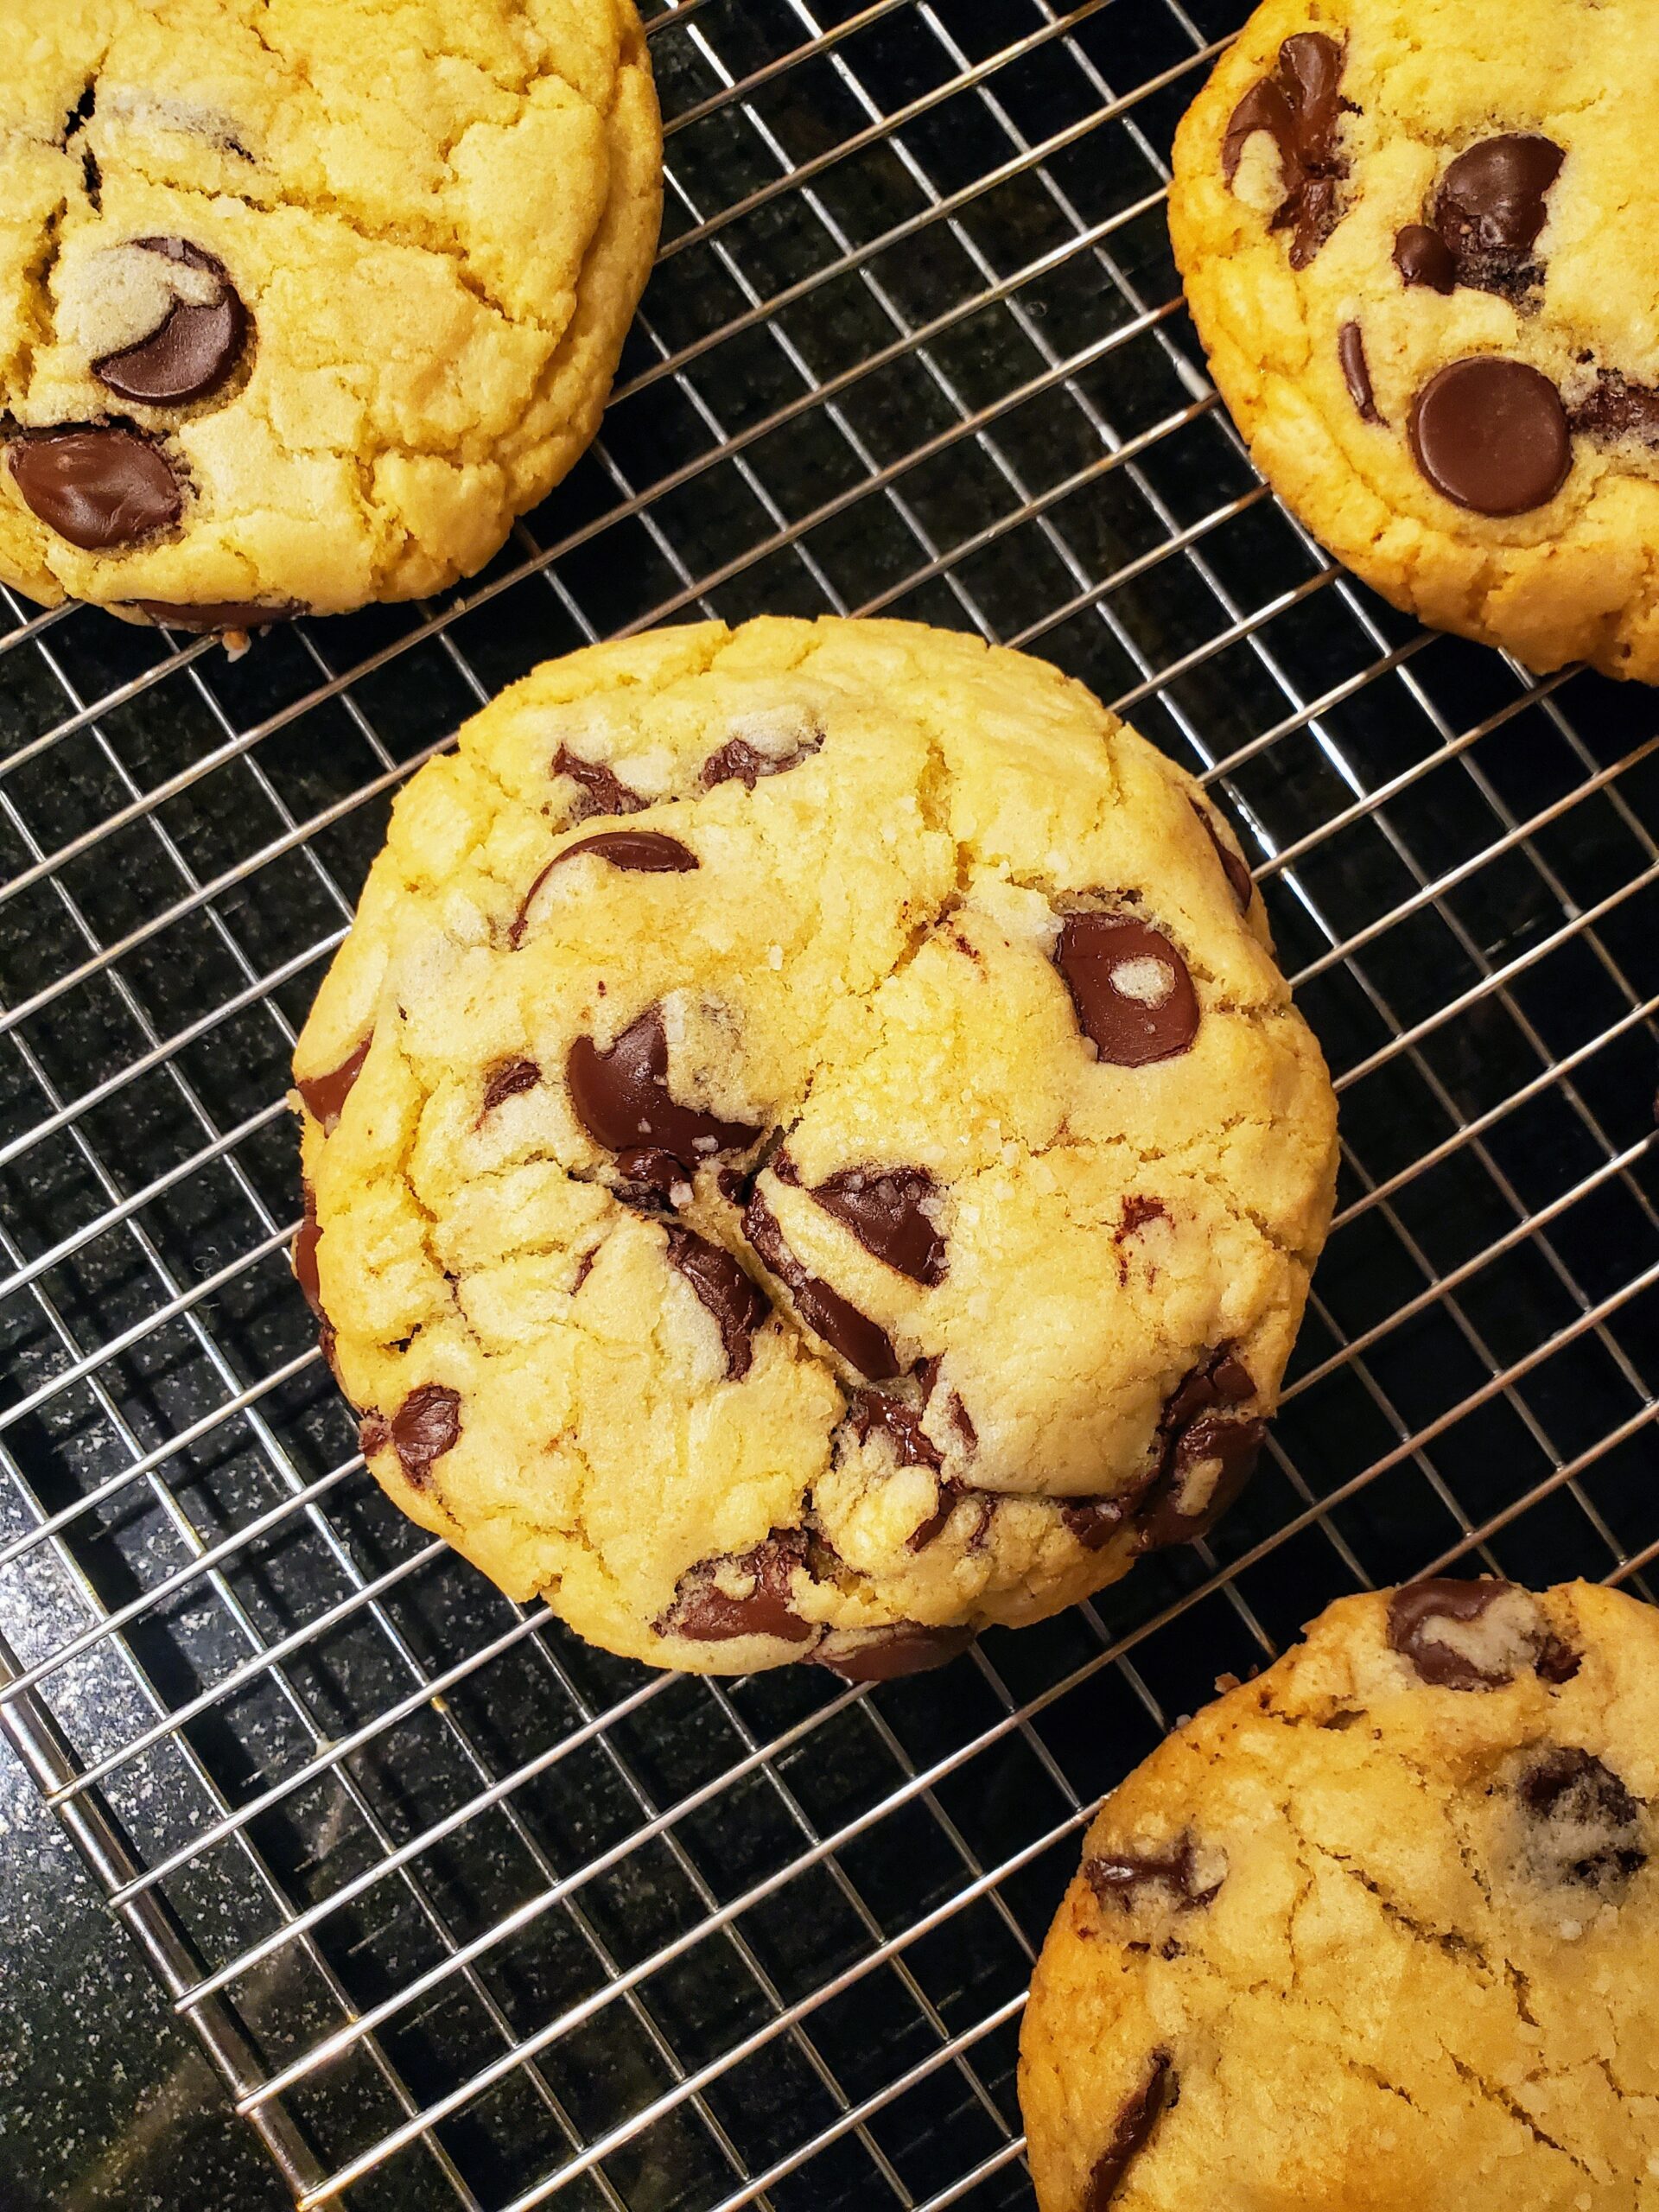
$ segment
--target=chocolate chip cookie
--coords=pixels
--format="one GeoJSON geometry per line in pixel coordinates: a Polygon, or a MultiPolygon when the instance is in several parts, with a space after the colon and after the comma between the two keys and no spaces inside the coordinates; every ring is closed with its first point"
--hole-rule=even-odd
{"type": "Polygon", "coordinates": [[[1172,1735],[1106,1802],[1040,1957],[1024,2027],[1020,2087],[1041,2212],[1182,2212],[1210,2204],[1246,2212],[1462,2212],[1491,2203],[1520,2212],[1627,2212],[1659,2204],[1659,2064],[1647,1967],[1659,1957],[1659,1616],[1631,1597],[1580,1583],[1534,1595],[1503,1582],[1436,1580],[1332,1605],[1296,1649],[1172,1735]]]}
{"type": "Polygon", "coordinates": [[[1334,1105],[1323,1064],[1273,961],[1262,907],[1231,833],[1199,788],[1052,667],[903,623],[765,620],[675,629],[548,664],[482,713],[411,782],[296,1052],[308,1214],[295,1256],[375,1474],[396,1500],[520,1599],[538,1592],[579,1631],[613,1650],[664,1665],[731,1672],[809,1657],[858,1679],[937,1662],[987,1624],[1040,1617],[1120,1576],[1140,1553],[1201,1533],[1243,1484],[1259,1450],[1332,1203],[1334,1105]]]}
{"type": "Polygon", "coordinates": [[[1659,681],[1659,240],[1646,150],[1659,124],[1659,46],[1648,0],[1524,0],[1492,10],[1446,0],[1267,0],[1222,61],[1178,132],[1169,213],[1174,247],[1215,378],[1263,473],[1313,532],[1372,586],[1426,621],[1510,650],[1541,671],[1581,658],[1614,675],[1659,681]]]}
{"type": "Polygon", "coordinates": [[[223,632],[432,592],[488,560],[517,515],[543,498],[591,438],[654,248],[660,209],[660,124],[633,0],[586,0],[579,10],[530,0],[0,0],[6,217],[0,241],[0,579],[38,601],[90,600],[131,620],[223,632]]]}

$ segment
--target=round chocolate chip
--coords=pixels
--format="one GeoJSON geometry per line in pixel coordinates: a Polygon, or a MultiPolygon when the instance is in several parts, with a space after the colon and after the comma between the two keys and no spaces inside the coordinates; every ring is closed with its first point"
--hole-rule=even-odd
{"type": "Polygon", "coordinates": [[[793,1610],[791,1597],[793,1575],[806,1567],[806,1540],[802,1531],[773,1529],[761,1544],[744,1554],[701,1560],[679,1579],[673,1603],[652,1624],[655,1634],[718,1643],[747,1636],[766,1636],[794,1643],[807,1640],[813,1628],[793,1610]],[[734,1593],[721,1584],[741,1585],[734,1593]]]}
{"type": "Polygon", "coordinates": [[[1392,257],[1405,286],[1427,288],[1447,296],[1455,289],[1459,271],[1454,254],[1437,231],[1425,224],[1406,225],[1397,234],[1392,257]]]}
{"type": "Polygon", "coordinates": [[[1549,379],[1527,364],[1493,355],[1459,359],[1440,371],[1418,397],[1411,415],[1410,435],[1414,453],[1424,477],[1446,497],[1466,509],[1492,517],[1516,516],[1546,504],[1560,490],[1572,467],[1568,421],[1559,393],[1549,379]]]}
{"type": "Polygon", "coordinates": [[[433,1463],[454,1447],[460,1434],[460,1395],[454,1389],[439,1383],[420,1385],[408,1395],[388,1425],[375,1415],[364,1423],[363,1448],[366,1456],[390,1443],[395,1450],[407,1478],[416,1488],[423,1488],[429,1481],[433,1463]]]}
{"type": "Polygon", "coordinates": [[[136,545],[175,526],[182,512],[183,496],[179,479],[168,458],[152,441],[133,429],[112,426],[31,434],[13,443],[8,455],[10,470],[26,505],[48,529],[84,551],[100,552],[136,545]]]}
{"type": "Polygon", "coordinates": [[[209,275],[219,284],[218,298],[206,303],[177,298],[159,327],[141,341],[93,363],[92,373],[118,397],[153,407],[181,405],[208,396],[227,381],[245,350],[249,327],[247,314],[221,262],[202,250],[178,238],[145,238],[132,242],[139,248],[209,275]]]}
{"type": "Polygon", "coordinates": [[[831,1631],[810,1655],[813,1662],[851,1682],[883,1681],[944,1666],[966,1650],[974,1640],[975,1631],[969,1627],[932,1628],[906,1621],[887,1629],[869,1632],[831,1631]]]}
{"type": "Polygon", "coordinates": [[[1184,958],[1167,936],[1128,913],[1090,912],[1069,915],[1063,923],[1054,957],[1072,1000],[1080,1028],[1096,1046],[1101,1062],[1132,1069],[1151,1065],[1186,1052],[1197,1035],[1200,1016],[1197,995],[1184,958]]]}
{"type": "Polygon", "coordinates": [[[760,1128],[728,1123],[673,1100],[668,1089],[668,1047],[661,1008],[654,1006],[640,1016],[607,1050],[597,1046],[589,1037],[578,1037],[569,1050],[566,1079],[577,1120],[599,1145],[618,1154],[645,1146],[664,1150],[683,1164],[688,1175],[722,1149],[743,1149],[759,1135],[760,1128]]]}
{"type": "Polygon", "coordinates": [[[1560,147],[1540,134],[1508,134],[1472,145],[1450,164],[1441,181],[1433,212],[1437,228],[1454,259],[1460,282],[1512,296],[1530,289],[1542,274],[1531,264],[1531,252],[1547,217],[1547,195],[1566,158],[1560,147]]]}

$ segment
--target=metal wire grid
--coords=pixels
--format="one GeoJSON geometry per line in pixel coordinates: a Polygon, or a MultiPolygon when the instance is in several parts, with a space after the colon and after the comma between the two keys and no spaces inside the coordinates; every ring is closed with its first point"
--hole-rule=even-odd
{"type": "Polygon", "coordinates": [[[1659,1235],[1650,1147],[1659,804],[1650,700],[1573,673],[1539,683],[1493,655],[1414,632],[1332,568],[1249,471],[1182,319],[1160,214],[1172,124],[1246,10],[1239,0],[683,0],[651,25],[670,135],[667,240],[599,448],[480,581],[446,601],[273,634],[242,662],[79,613],[11,608],[0,645],[0,1315],[7,1376],[0,1412],[0,1720],[305,2206],[832,2207],[1029,2205],[1012,2077],[1028,1967],[1098,1797],[1222,1672],[1247,1673],[1330,1596],[1460,1559],[1533,1579],[1582,1572],[1637,1586],[1659,1544],[1651,1431],[1659,1235]],[[1208,780],[1247,838],[1290,970],[1344,1095],[1340,1210],[1264,1472],[1209,1546],[1148,1561],[1096,1603],[918,1681],[851,1692],[805,1669],[728,1684],[646,1675],[504,1600],[379,1500],[283,1263],[296,1190],[284,1072],[293,1035],[381,835],[389,794],[474,705],[548,653],[683,613],[899,612],[1033,647],[1074,671],[1208,780]]]}

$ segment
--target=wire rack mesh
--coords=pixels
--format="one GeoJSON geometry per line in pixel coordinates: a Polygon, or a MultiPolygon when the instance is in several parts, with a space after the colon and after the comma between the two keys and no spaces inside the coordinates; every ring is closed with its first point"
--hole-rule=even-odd
{"type": "Polygon", "coordinates": [[[1497,655],[1415,630],[1335,570],[1251,473],[1183,318],[1161,212],[1173,124],[1246,10],[1240,0],[680,0],[650,27],[669,132],[666,241],[599,446],[484,575],[445,601],[273,632],[239,662],[209,645],[10,603],[0,638],[0,1721],[304,2206],[691,2209],[1030,2206],[1013,2081],[1019,2013],[1033,1957],[1099,1797],[1215,1680],[1263,1664],[1328,1598],[1445,1564],[1642,1583],[1659,1542],[1652,1418],[1659,1279],[1651,1109],[1659,980],[1659,804],[1652,697],[1572,671],[1539,682],[1497,655]],[[678,615],[887,610],[1033,648],[1079,676],[1208,782],[1246,839],[1292,976],[1344,1094],[1339,1213],[1262,1473],[1207,1545],[1150,1560],[1090,1606],[982,1646],[943,1674],[858,1692],[806,1669],[726,1683],[651,1675],[582,1646],[537,1607],[516,1608],[391,1510],[365,1474],[283,1257],[296,1217],[295,1134],[283,1101],[295,1027],[346,921],[397,785],[483,700],[548,654],[678,615]]]}

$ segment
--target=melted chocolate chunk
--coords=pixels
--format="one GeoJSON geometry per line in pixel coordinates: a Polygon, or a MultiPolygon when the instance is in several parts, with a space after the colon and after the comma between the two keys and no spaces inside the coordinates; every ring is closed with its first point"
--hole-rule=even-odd
{"type": "Polygon", "coordinates": [[[520,944],[534,901],[550,875],[563,864],[585,855],[600,858],[622,871],[652,873],[684,873],[699,868],[699,859],[677,840],[656,831],[615,830],[597,833],[563,849],[543,867],[531,885],[508,933],[508,944],[516,950],[520,944]]]}
{"type": "Polygon", "coordinates": [[[1544,1680],[1557,1682],[1571,1679],[1580,1663],[1579,1656],[1549,1633],[1530,1600],[1523,1598],[1516,1619],[1495,1624],[1487,1636],[1465,1637],[1456,1644],[1435,1631],[1434,1624],[1448,1622],[1471,1627],[1480,1623],[1498,1601],[1514,1596],[1514,1586],[1497,1579],[1474,1581],[1435,1578],[1404,1586],[1393,1594],[1388,1614],[1389,1645],[1409,1661],[1421,1678],[1431,1685],[1464,1691],[1498,1688],[1513,1681],[1517,1666],[1529,1665],[1544,1680]]]}
{"type": "Polygon", "coordinates": [[[1659,445],[1659,388],[1629,381],[1617,371],[1599,370],[1596,383],[1586,397],[1570,410],[1570,426],[1574,432],[1608,441],[1629,436],[1651,447],[1659,445]]]}
{"type": "Polygon", "coordinates": [[[1166,1471],[1149,1494],[1138,1516],[1137,1549],[1143,1552],[1196,1541],[1209,1530],[1242,1492],[1255,1468],[1265,1435],[1265,1423],[1256,1419],[1231,1420],[1206,1416],[1192,1424],[1176,1443],[1166,1471]]]}
{"type": "Polygon", "coordinates": [[[297,601],[264,604],[251,602],[202,602],[193,606],[142,599],[118,603],[141,611],[156,625],[197,633],[251,632],[296,618],[307,611],[297,601]]]}
{"type": "Polygon", "coordinates": [[[1187,1374],[1166,1402],[1160,1427],[1167,1438],[1195,1417],[1217,1406],[1242,1404],[1255,1393],[1254,1381],[1230,1345],[1223,1345],[1187,1374]]]}
{"type": "Polygon", "coordinates": [[[686,1168],[671,1154],[657,1147],[634,1147],[616,1154],[616,1166],[619,1178],[618,1194],[626,1203],[652,1206],[670,1201],[676,1186],[684,1186],[689,1179],[686,1168]]]}
{"type": "Polygon", "coordinates": [[[648,1146],[664,1151],[680,1162],[688,1175],[721,1150],[745,1149],[760,1133],[758,1127],[726,1123],[698,1109],[677,1103],[669,1093],[667,1038],[659,1006],[645,1012],[605,1051],[584,1036],[573,1042],[567,1058],[566,1072],[573,1108],[584,1129],[601,1146],[619,1154],[648,1146]]]}
{"type": "Polygon", "coordinates": [[[1516,1797],[1532,1823],[1529,1855],[1532,1870],[1548,1881],[1597,1888],[1618,1887],[1646,1864],[1648,1855],[1642,1819],[1644,1806],[1603,1761],[1579,1746],[1548,1749],[1522,1775],[1516,1797]]]}
{"type": "Polygon", "coordinates": [[[869,1381],[891,1380],[900,1372],[896,1352],[887,1334],[819,1278],[809,1274],[786,1243],[776,1219],[758,1192],[750,1198],[743,1217],[744,1233],[766,1268],[789,1289],[803,1321],[869,1381]]]}
{"type": "Polygon", "coordinates": [[[1567,415],[1554,384],[1529,365],[1494,355],[1460,359],[1440,370],[1418,396],[1410,418],[1410,438],[1416,461],[1425,478],[1446,498],[1472,512],[1499,518],[1521,514],[1546,503],[1560,490],[1571,468],[1572,456],[1567,415]]]}
{"type": "Polygon", "coordinates": [[[762,1543],[746,1554],[702,1560],[680,1578],[672,1605],[652,1624],[655,1634],[718,1643],[747,1636],[766,1636],[792,1643],[806,1641],[815,1631],[792,1610],[792,1576],[807,1567],[807,1540],[803,1531],[773,1529],[762,1543]],[[733,1596],[721,1588],[715,1578],[722,1575],[728,1580],[749,1581],[748,1593],[733,1596]]]}
{"type": "Polygon", "coordinates": [[[579,796],[569,812],[571,825],[595,816],[630,815],[645,810],[652,802],[622,783],[607,766],[582,759],[562,746],[552,764],[552,774],[568,778],[579,785],[579,796]]]}
{"type": "Polygon", "coordinates": [[[1343,48],[1323,33],[1301,33],[1282,43],[1272,74],[1252,87],[1236,108],[1225,134],[1223,152],[1224,175],[1232,184],[1248,140],[1261,130],[1271,135],[1279,150],[1283,195],[1271,226],[1291,231],[1290,263],[1299,270],[1311,261],[1338,221],[1338,189],[1349,168],[1337,150],[1337,136],[1344,105],[1338,91],[1344,61],[1343,48]]]}
{"type": "Polygon", "coordinates": [[[1253,890],[1252,876],[1248,862],[1223,840],[1208,810],[1196,799],[1191,799],[1192,809],[1213,846],[1241,913],[1249,912],[1253,890]]]}
{"type": "Polygon", "coordinates": [[[1427,288],[1444,296],[1454,290],[1458,276],[1458,264],[1451,249],[1435,229],[1421,223],[1402,226],[1395,239],[1392,257],[1406,287],[1427,288]]]}
{"type": "Polygon", "coordinates": [[[895,1398],[873,1390],[855,1393],[849,1409],[849,1421],[860,1443],[867,1441],[874,1431],[887,1436],[899,1466],[923,1465],[937,1471],[944,1466],[943,1454],[921,1427],[921,1413],[895,1398]]]}
{"type": "Polygon", "coordinates": [[[705,791],[728,780],[740,780],[752,791],[760,779],[785,772],[820,749],[824,739],[819,731],[792,745],[790,748],[774,756],[741,738],[732,739],[706,760],[700,778],[705,791]]]}
{"type": "Polygon", "coordinates": [[[486,1118],[505,1103],[535,1088],[541,1081],[541,1071],[537,1064],[526,1058],[496,1063],[487,1075],[480,1119],[486,1118]]]}
{"type": "Polygon", "coordinates": [[[1186,1831],[1160,1852],[1091,1854],[1084,1859],[1082,1872],[1101,1904],[1134,1904],[1141,1891],[1151,1888],[1163,1891],[1178,1910],[1202,1907],[1214,1898],[1222,1885],[1221,1878],[1202,1886],[1197,1872],[1195,1839],[1186,1831]]]}
{"type": "Polygon", "coordinates": [[[308,1112],[321,1124],[325,1135],[331,1135],[337,1125],[347,1097],[360,1074],[372,1041],[372,1031],[341,1064],[326,1074],[307,1079],[296,1079],[296,1085],[308,1112]]]}
{"type": "Polygon", "coordinates": [[[327,1318],[321,1305],[316,1255],[320,1235],[314,1191],[308,1179],[303,1183],[303,1218],[291,1249],[291,1263],[295,1277],[315,1317],[326,1323],[327,1318]]]}
{"type": "Polygon", "coordinates": [[[1145,2085],[1127,2101],[1117,2115],[1111,2138],[1093,2167],[1082,2202],[1081,2212],[1106,2212],[1135,2157],[1146,2146],[1164,2112],[1175,2102],[1179,2090],[1170,2053],[1160,2050],[1153,2055],[1150,2075],[1145,2085]]]}
{"type": "Polygon", "coordinates": [[[396,1451],[408,1480],[417,1489],[427,1486],[433,1463],[454,1447],[460,1435],[460,1395],[454,1389],[440,1384],[424,1384],[410,1392],[389,1424],[378,1415],[371,1415],[363,1425],[362,1447],[365,1455],[383,1448],[389,1442],[396,1451]]]}
{"type": "Polygon", "coordinates": [[[1348,391],[1361,420],[1374,425],[1382,425],[1384,420],[1376,408],[1364,344],[1363,330],[1357,321],[1344,323],[1338,333],[1338,354],[1348,391]]]}
{"type": "Polygon", "coordinates": [[[1119,1498],[1077,1499],[1061,1504],[1060,1517],[1063,1524],[1086,1550],[1095,1551],[1104,1548],[1124,1522],[1128,1510],[1126,1502],[1119,1498]]]}
{"type": "Polygon", "coordinates": [[[232,373],[246,346],[250,327],[246,311],[222,263],[207,251],[177,238],[149,238],[132,241],[137,247],[213,276],[221,286],[218,300],[202,304],[177,298],[157,329],[142,341],[92,363],[92,373],[118,397],[142,405],[174,406],[200,399],[220,389],[232,373]]]}
{"type": "Polygon", "coordinates": [[[884,1630],[861,1635],[855,1632],[831,1632],[811,1655],[813,1662],[851,1682],[882,1681],[943,1666],[968,1649],[974,1640],[975,1631],[968,1627],[931,1628],[906,1621],[884,1630]]]}
{"type": "Polygon", "coordinates": [[[1095,1046],[1100,1061],[1128,1069],[1146,1066],[1186,1052],[1196,1037],[1201,1017],[1196,994],[1184,957],[1164,933],[1126,913],[1092,912],[1069,915],[1063,924],[1053,958],[1070,992],[1080,1028],[1095,1046]]]}
{"type": "Polygon", "coordinates": [[[719,1328],[726,1356],[728,1378],[737,1382],[745,1378],[753,1363],[753,1338],[772,1310],[763,1293],[729,1253],[685,1229],[672,1225],[666,1230],[670,1262],[683,1275],[719,1328]]]}
{"type": "Polygon", "coordinates": [[[944,1281],[947,1270],[945,1241],[927,1209],[938,1187],[930,1172],[921,1167],[880,1169],[854,1167],[836,1172],[810,1192],[816,1204],[842,1223],[877,1258],[910,1279],[931,1288],[944,1281]]]}
{"type": "Polygon", "coordinates": [[[1561,148],[1539,134],[1509,134],[1483,142],[1466,149],[1450,164],[1442,179],[1433,208],[1433,223],[1455,264],[1458,282],[1517,301],[1542,282],[1542,270],[1532,259],[1532,251],[1548,215],[1546,200],[1565,160],[1561,148]]]}
{"type": "Polygon", "coordinates": [[[1168,1217],[1167,1209],[1160,1199],[1141,1193],[1130,1193],[1124,1198],[1119,1225],[1114,1232],[1114,1242],[1118,1244],[1133,1238],[1154,1221],[1168,1217]]]}
{"type": "Polygon", "coordinates": [[[46,526],[81,550],[97,552],[131,547],[174,527],[182,512],[183,497],[180,481],[168,459],[152,441],[135,430],[113,426],[31,434],[11,444],[9,464],[26,505],[46,526]]]}

